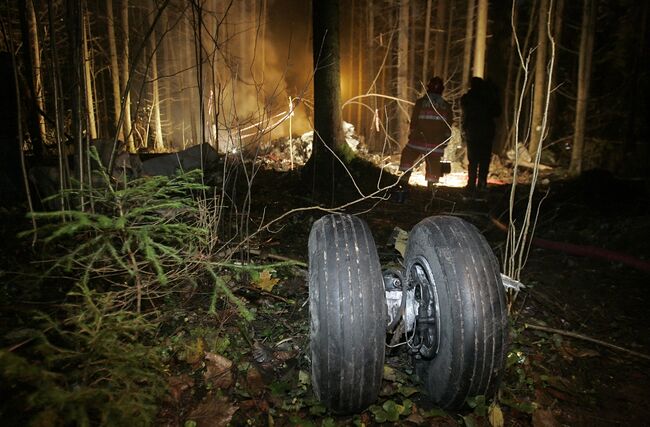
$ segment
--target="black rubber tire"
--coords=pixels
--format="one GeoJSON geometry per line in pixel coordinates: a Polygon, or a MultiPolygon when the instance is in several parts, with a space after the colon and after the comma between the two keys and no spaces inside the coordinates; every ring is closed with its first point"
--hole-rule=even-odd
{"type": "MultiPolygon", "coordinates": [[[[416,225],[410,233],[405,256],[407,279],[412,284],[417,271],[424,272],[428,282],[432,286],[430,294],[434,303],[430,306],[435,313],[436,340],[431,347],[438,349],[429,356],[415,359],[416,372],[423,383],[426,393],[437,406],[449,409],[461,408],[469,397],[483,395],[490,397],[495,391],[502,373],[507,350],[508,330],[507,310],[504,290],[497,261],[486,240],[474,226],[456,217],[446,216],[428,217],[416,225]]],[[[424,322],[426,314],[421,305],[418,319],[424,322]]]]}
{"type": "Polygon", "coordinates": [[[381,268],[374,240],[365,222],[352,215],[333,214],[322,217],[313,224],[309,240],[310,341],[312,372],[312,386],[317,397],[324,405],[336,412],[349,413],[360,411],[376,401],[382,380],[385,350],[387,309],[381,268]]]}

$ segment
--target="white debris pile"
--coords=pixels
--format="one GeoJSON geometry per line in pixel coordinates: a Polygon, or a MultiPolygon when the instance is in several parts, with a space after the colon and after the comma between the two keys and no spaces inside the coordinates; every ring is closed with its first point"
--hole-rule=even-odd
{"type": "MultiPolygon", "coordinates": [[[[305,133],[298,138],[282,138],[274,140],[268,145],[259,158],[261,163],[269,168],[280,171],[286,171],[305,164],[311,155],[314,135],[313,130],[305,133]]],[[[355,132],[354,125],[344,122],[343,129],[346,142],[352,151],[357,152],[361,150],[365,151],[361,144],[359,136],[355,132]]]]}

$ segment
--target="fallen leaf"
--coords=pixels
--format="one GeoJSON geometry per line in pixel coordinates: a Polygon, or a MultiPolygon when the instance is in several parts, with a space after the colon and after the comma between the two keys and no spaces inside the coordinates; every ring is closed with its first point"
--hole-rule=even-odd
{"type": "Polygon", "coordinates": [[[405,258],[405,253],[408,240],[408,232],[396,226],[393,232],[394,242],[394,246],[397,251],[405,258]]]}
{"type": "Polygon", "coordinates": [[[578,358],[595,357],[600,356],[600,353],[598,351],[590,349],[577,349],[572,347],[566,346],[565,351],[574,357],[578,358]]]}
{"type": "Polygon", "coordinates": [[[383,379],[387,381],[396,381],[397,377],[394,369],[388,365],[384,365],[383,372],[383,379]]]}
{"type": "Polygon", "coordinates": [[[538,409],[533,412],[532,423],[533,427],[558,427],[559,425],[558,421],[555,418],[553,414],[550,410],[544,409],[538,409]]]}
{"type": "Polygon", "coordinates": [[[186,421],[194,421],[197,427],[225,427],[230,423],[234,414],[239,408],[231,403],[226,396],[220,396],[208,395],[188,416],[186,421]]]}
{"type": "Polygon", "coordinates": [[[264,270],[259,274],[259,278],[255,282],[255,286],[262,290],[267,292],[271,292],[273,288],[280,280],[272,277],[272,270],[264,270]]]}
{"type": "Polygon", "coordinates": [[[494,427],[504,427],[504,419],[502,411],[500,407],[497,403],[493,403],[489,408],[488,417],[490,424],[494,427]]]}
{"type": "Polygon", "coordinates": [[[194,386],[194,381],[188,374],[183,374],[178,376],[173,376],[168,379],[168,383],[170,391],[171,396],[174,402],[179,402],[184,391],[194,386]]]}
{"type": "Polygon", "coordinates": [[[244,412],[248,412],[252,411],[264,413],[268,413],[270,408],[269,404],[266,400],[262,400],[250,399],[251,400],[240,401],[240,409],[244,412]]]}
{"type": "Polygon", "coordinates": [[[280,362],[284,362],[293,358],[298,354],[296,351],[276,351],[274,352],[273,353],[273,357],[276,361],[280,362]]]}
{"type": "Polygon", "coordinates": [[[246,380],[249,391],[254,395],[260,395],[263,393],[265,386],[264,381],[260,372],[256,367],[252,366],[246,373],[246,380]]]}
{"type": "Polygon", "coordinates": [[[203,337],[198,337],[195,342],[185,346],[184,351],[180,352],[179,359],[184,361],[192,365],[196,365],[200,362],[204,355],[205,345],[205,341],[203,337]]]}
{"type": "Polygon", "coordinates": [[[406,421],[417,425],[421,425],[425,423],[425,418],[421,415],[418,413],[412,413],[412,414],[408,416],[405,420],[406,421]]]}
{"type": "Polygon", "coordinates": [[[206,370],[204,373],[204,377],[206,381],[211,382],[214,387],[222,389],[230,388],[234,384],[232,369],[233,363],[229,359],[217,354],[208,352],[205,356],[206,364],[206,370]]]}

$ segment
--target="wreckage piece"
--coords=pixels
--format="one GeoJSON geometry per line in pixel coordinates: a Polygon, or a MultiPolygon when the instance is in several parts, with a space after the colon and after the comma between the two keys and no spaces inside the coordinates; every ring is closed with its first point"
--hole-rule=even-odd
{"type": "MultiPolygon", "coordinates": [[[[54,210],[60,208],[58,199],[45,200],[60,192],[60,180],[59,167],[51,164],[35,165],[29,168],[27,176],[32,188],[39,199],[43,208],[54,210]]],[[[115,159],[112,171],[110,175],[115,182],[123,182],[126,178],[131,179],[139,177],[141,173],[141,162],[139,156],[127,152],[125,144],[121,141],[117,142],[115,159]]],[[[113,139],[102,138],[90,140],[90,149],[97,151],[97,157],[90,156],[89,162],[92,171],[91,182],[93,187],[99,187],[105,185],[104,178],[96,172],[102,168],[107,169],[114,143],[113,139]]],[[[73,177],[78,178],[76,174],[80,169],[78,152],[67,157],[73,177]]]]}
{"type": "Polygon", "coordinates": [[[508,323],[504,284],[496,259],[486,240],[475,227],[459,218],[448,216],[429,217],[417,224],[410,233],[404,254],[404,266],[385,270],[382,274],[374,241],[365,222],[351,215],[334,214],[325,216],[313,224],[309,241],[310,342],[312,370],[312,386],[317,397],[327,407],[338,412],[359,412],[374,402],[380,388],[387,332],[393,339],[402,337],[427,395],[432,402],[445,409],[457,409],[466,404],[467,398],[476,395],[493,396],[503,373],[507,345],[508,323]]]}
{"type": "Polygon", "coordinates": [[[405,258],[407,289],[415,289],[418,306],[415,331],[410,350],[414,357],[415,371],[422,382],[427,396],[440,407],[454,409],[462,407],[470,396],[482,395],[489,397],[494,395],[503,372],[507,349],[508,327],[506,298],[497,260],[483,235],[471,224],[457,217],[449,216],[433,216],[423,220],[410,231],[405,258]]]}
{"type": "Polygon", "coordinates": [[[329,408],[337,412],[350,413],[362,410],[376,401],[381,385],[385,353],[386,315],[386,302],[380,262],[373,238],[365,222],[352,215],[335,214],[325,216],[314,223],[309,238],[310,337],[312,384],[316,396],[329,408]]]}
{"type": "Polygon", "coordinates": [[[169,176],[175,175],[178,170],[187,171],[197,169],[204,169],[217,161],[219,156],[216,150],[210,145],[206,143],[194,146],[178,152],[165,154],[146,160],[142,162],[142,174],[150,176],[160,175],[169,176]]]}

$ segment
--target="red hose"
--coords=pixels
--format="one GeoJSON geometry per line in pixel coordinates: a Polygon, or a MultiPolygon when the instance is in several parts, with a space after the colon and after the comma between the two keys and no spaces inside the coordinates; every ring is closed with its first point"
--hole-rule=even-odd
{"type": "MultiPolygon", "coordinates": [[[[650,262],[633,256],[628,254],[617,252],[602,248],[588,245],[579,245],[571,243],[553,241],[535,237],[533,237],[532,244],[542,248],[559,251],[573,255],[604,259],[610,261],[619,262],[642,271],[650,272],[650,262]]],[[[507,231],[507,227],[497,219],[490,217],[491,220],[495,226],[503,231],[507,231]]]]}

